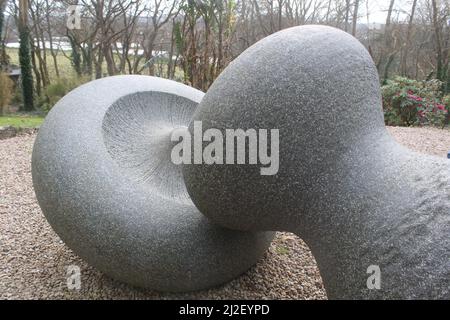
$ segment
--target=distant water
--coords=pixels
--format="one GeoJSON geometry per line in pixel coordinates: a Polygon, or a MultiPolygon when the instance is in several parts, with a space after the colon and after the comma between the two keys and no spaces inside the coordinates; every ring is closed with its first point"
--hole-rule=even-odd
{"type": "MultiPolygon", "coordinates": [[[[70,51],[71,49],[70,43],[67,41],[65,41],[60,39],[57,39],[53,40],[53,48],[65,51],[70,51]]],[[[19,42],[8,42],[10,43],[6,43],[6,47],[11,48],[19,48],[20,44],[19,42]]],[[[49,41],[45,41],[45,44],[46,48],[50,48],[50,43],[49,41]]],[[[34,42],[37,44],[37,41],[34,42]]]]}
{"type": "MultiPolygon", "coordinates": [[[[67,38],[55,38],[53,41],[53,48],[57,50],[67,51],[71,51],[71,46],[69,42],[68,43],[67,38]]],[[[19,48],[20,44],[19,42],[8,42],[10,43],[6,43],[6,47],[11,48],[19,48]]],[[[165,51],[153,51],[153,55],[156,56],[168,56],[168,53],[165,51]]],[[[116,43],[118,50],[114,50],[118,53],[122,53],[121,47],[122,49],[122,47],[121,43],[116,43]]],[[[138,55],[140,55],[144,54],[144,49],[140,49],[136,51],[138,55]]],[[[49,41],[45,41],[45,47],[49,49],[50,47],[50,43],[49,41]]],[[[135,49],[130,49],[128,54],[135,54],[135,49]]],[[[37,42],[35,39],[35,43],[37,44],[37,42]]],[[[133,47],[136,44],[132,44],[133,47]]]]}

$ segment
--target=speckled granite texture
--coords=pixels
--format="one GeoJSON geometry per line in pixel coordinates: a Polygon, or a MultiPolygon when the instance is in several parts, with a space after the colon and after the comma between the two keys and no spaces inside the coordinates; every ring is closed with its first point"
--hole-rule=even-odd
{"type": "Polygon", "coordinates": [[[344,31],[322,26],[303,26],[283,30],[260,41],[245,51],[224,70],[205,95],[195,113],[193,120],[202,121],[203,128],[280,129],[280,161],[278,174],[271,176],[260,175],[259,165],[184,165],[183,172],[188,192],[201,212],[220,225],[239,230],[282,230],[294,232],[306,241],[316,258],[329,298],[395,299],[402,298],[450,299],[450,160],[417,154],[397,144],[387,132],[384,126],[378,75],[370,55],[358,41],[344,31]],[[367,268],[371,265],[379,265],[381,273],[381,289],[367,289],[367,268]]]}
{"type": "Polygon", "coordinates": [[[180,167],[170,163],[170,131],[186,125],[204,94],[196,89],[168,80],[143,76],[117,76],[94,81],[79,87],[61,99],[51,111],[40,129],[33,149],[32,164],[33,184],[41,208],[52,227],[70,248],[88,263],[114,278],[134,285],[164,291],[189,291],[207,288],[229,281],[248,269],[264,254],[274,234],[227,230],[212,224],[195,208],[185,190],[180,167]]]}

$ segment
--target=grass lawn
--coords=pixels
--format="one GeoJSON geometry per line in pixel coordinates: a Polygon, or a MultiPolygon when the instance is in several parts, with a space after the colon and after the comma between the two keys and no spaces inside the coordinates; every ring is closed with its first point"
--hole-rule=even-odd
{"type": "MultiPolygon", "coordinates": [[[[70,79],[76,77],[76,74],[72,66],[70,61],[63,53],[59,52],[57,55],[57,61],[61,77],[70,79]]],[[[14,48],[6,48],[6,53],[9,55],[11,64],[19,65],[18,49],[14,48]]],[[[54,66],[53,61],[48,51],[47,54],[47,63],[49,75],[51,81],[56,79],[56,74],[54,66]]],[[[71,53],[66,53],[69,54],[71,53]]]]}
{"type": "Polygon", "coordinates": [[[4,116],[0,116],[0,127],[5,126],[12,126],[18,128],[30,128],[39,127],[42,123],[45,117],[33,115],[6,115],[4,116]]]}
{"type": "MultiPolygon", "coordinates": [[[[60,51],[57,54],[57,63],[61,78],[69,79],[73,79],[78,78],[74,70],[70,60],[68,57],[72,54],[70,51],[65,52],[65,54],[60,51]]],[[[47,51],[47,64],[50,80],[51,83],[57,79],[54,64],[51,56],[49,51],[47,51]]],[[[10,59],[11,64],[19,65],[18,49],[14,48],[6,48],[6,52],[10,59]]],[[[175,80],[181,82],[182,82],[183,78],[183,72],[181,68],[177,67],[175,74],[175,80]]],[[[157,74],[160,66],[162,66],[158,63],[155,63],[155,68],[156,76],[161,76],[157,74]]],[[[103,62],[102,69],[104,74],[107,69],[106,62],[103,62]]],[[[165,72],[167,63],[165,60],[161,63],[165,72]]],[[[142,59],[141,64],[143,64],[145,59],[142,59]]],[[[146,74],[145,70],[142,74],[146,74]]],[[[118,56],[117,58],[116,62],[118,62],[118,56]]]]}

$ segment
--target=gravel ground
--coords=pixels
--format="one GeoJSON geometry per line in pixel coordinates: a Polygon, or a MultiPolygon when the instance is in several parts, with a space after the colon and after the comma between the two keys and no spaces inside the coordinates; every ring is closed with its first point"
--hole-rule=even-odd
{"type": "MultiPolygon", "coordinates": [[[[264,258],[246,273],[227,284],[214,289],[184,294],[168,294],[134,288],[120,283],[111,279],[90,267],[65,246],[47,223],[36,201],[32,186],[30,167],[31,153],[35,135],[24,135],[0,141],[0,299],[171,299],[186,298],[201,299],[205,298],[216,299],[326,299],[319,272],[314,259],[305,243],[293,234],[279,232],[264,258]],[[81,270],[81,290],[68,290],[66,282],[66,272],[69,265],[78,265],[81,270]]],[[[427,128],[397,128],[389,127],[389,131],[401,143],[417,151],[445,157],[450,147],[450,130],[443,130],[427,128]]]]}

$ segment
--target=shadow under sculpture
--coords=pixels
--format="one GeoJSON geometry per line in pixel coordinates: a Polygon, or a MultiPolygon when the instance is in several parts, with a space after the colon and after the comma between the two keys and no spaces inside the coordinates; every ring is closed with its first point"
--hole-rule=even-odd
{"type": "Polygon", "coordinates": [[[246,232],[229,230],[212,224],[195,208],[185,189],[180,166],[173,165],[170,158],[172,143],[169,138],[173,129],[187,126],[194,111],[204,94],[198,90],[173,81],[144,76],[116,76],[90,82],[69,93],[52,109],[40,129],[33,149],[32,162],[33,183],[38,201],[48,221],[64,242],[77,254],[94,267],[116,279],[137,286],[164,291],[189,291],[207,288],[229,281],[251,267],[264,253],[273,237],[271,232],[246,232]]]}
{"type": "Polygon", "coordinates": [[[213,221],[225,227],[240,230],[281,230],[294,232],[306,241],[316,259],[329,298],[363,298],[372,299],[409,298],[450,299],[450,160],[414,153],[396,143],[388,133],[384,124],[378,74],[370,55],[357,40],[345,32],[326,26],[303,26],[283,30],[260,41],[245,51],[224,70],[205,95],[195,113],[189,129],[193,132],[193,121],[202,121],[203,129],[279,129],[279,172],[275,175],[260,175],[260,165],[183,165],[183,172],[188,192],[198,209],[213,221]],[[380,271],[380,289],[366,283],[377,267],[380,271]]]}

